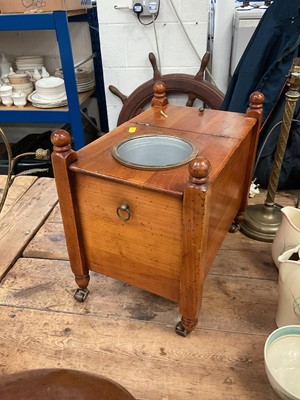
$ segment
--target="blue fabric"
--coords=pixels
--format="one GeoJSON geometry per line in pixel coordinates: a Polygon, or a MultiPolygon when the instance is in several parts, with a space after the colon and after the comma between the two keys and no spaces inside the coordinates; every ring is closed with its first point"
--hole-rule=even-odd
{"type": "Polygon", "coordinates": [[[259,91],[263,93],[265,97],[263,117],[263,122],[269,116],[275,105],[286,82],[286,79],[294,58],[298,56],[298,48],[300,41],[300,0],[274,0],[262,17],[239,62],[231,80],[223,102],[221,108],[222,110],[240,112],[245,113],[249,104],[249,97],[252,92],[259,91]]]}

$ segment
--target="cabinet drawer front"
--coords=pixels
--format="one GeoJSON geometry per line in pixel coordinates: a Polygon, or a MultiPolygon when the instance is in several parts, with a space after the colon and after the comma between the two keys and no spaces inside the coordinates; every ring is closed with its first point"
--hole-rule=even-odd
{"type": "Polygon", "coordinates": [[[75,174],[75,201],[81,228],[82,239],[84,243],[85,255],[89,269],[120,280],[147,290],[175,301],[179,299],[179,277],[182,253],[182,199],[158,192],[135,187],[120,183],[81,174],[75,174]],[[126,204],[128,209],[122,211],[120,207],[126,204]]]}

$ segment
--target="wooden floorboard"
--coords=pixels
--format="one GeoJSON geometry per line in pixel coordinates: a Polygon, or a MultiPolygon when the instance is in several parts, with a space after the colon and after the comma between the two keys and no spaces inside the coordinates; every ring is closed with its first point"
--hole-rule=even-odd
{"type": "Polygon", "coordinates": [[[267,381],[263,364],[263,346],[268,334],[276,328],[274,318],[276,307],[276,280],[252,279],[209,274],[205,284],[203,304],[197,329],[187,338],[178,337],[173,330],[179,319],[178,306],[165,299],[95,273],[91,273],[90,294],[85,303],[77,303],[73,297],[75,285],[68,261],[20,258],[7,275],[0,286],[0,314],[2,330],[0,334],[0,347],[2,351],[2,362],[0,366],[5,374],[23,370],[44,367],[74,368],[107,376],[122,384],[138,399],[151,400],[161,399],[176,400],[201,398],[210,399],[277,399],[267,381]]]}
{"type": "Polygon", "coordinates": [[[0,273],[0,280],[11,267],[16,259],[20,256],[22,251],[39,229],[57,202],[57,196],[53,179],[45,178],[40,178],[35,185],[30,186],[28,190],[14,203],[0,220],[0,252],[1,256],[0,273]]]}
{"type": "MultiPolygon", "coordinates": [[[[33,184],[38,178],[33,176],[19,176],[14,179],[9,189],[8,195],[6,199],[3,207],[0,213],[0,219],[4,217],[4,216],[8,211],[26,192],[33,184]]],[[[0,175],[0,198],[2,198],[4,188],[7,183],[7,177],[3,175],[0,175]]]]}
{"type": "MultiPolygon", "coordinates": [[[[174,328],[180,317],[177,304],[137,288],[92,272],[89,287],[90,293],[85,303],[78,303],[73,296],[76,286],[69,264],[59,206],[52,208],[51,213],[0,284],[0,374],[38,368],[69,368],[101,374],[120,383],[139,400],[221,400],[274,400],[279,399],[269,384],[264,370],[263,347],[268,334],[276,328],[275,319],[277,303],[277,285],[278,273],[271,256],[271,244],[250,239],[240,232],[232,234],[228,233],[219,251],[205,282],[202,308],[196,330],[187,339],[175,335],[174,328]]],[[[296,201],[295,193],[277,195],[276,201],[286,205],[294,205],[296,201]]],[[[252,203],[263,202],[265,196],[262,192],[252,203]]]]}
{"type": "MultiPolygon", "coordinates": [[[[89,285],[90,295],[84,303],[79,303],[74,300],[73,295],[76,285],[68,262],[55,260],[27,259],[21,257],[7,275],[0,286],[0,304],[19,307],[79,314],[89,314],[101,317],[106,317],[120,319],[131,319],[151,321],[174,327],[179,320],[179,314],[177,304],[145,291],[95,273],[91,273],[91,280],[89,285]]],[[[213,274],[209,274],[206,280],[204,292],[203,303],[198,326],[207,329],[254,334],[263,334],[276,328],[274,318],[276,310],[277,292],[277,282],[272,280],[252,279],[213,274]]]]}
{"type": "Polygon", "coordinates": [[[198,329],[190,337],[185,340],[175,335],[172,328],[151,322],[126,320],[117,320],[86,315],[81,316],[64,313],[51,313],[44,311],[5,307],[0,310],[1,326],[5,325],[6,329],[0,331],[0,342],[2,358],[1,372],[6,374],[35,367],[57,368],[70,368],[97,373],[116,380],[140,400],[225,399],[277,399],[268,383],[264,371],[262,356],[264,336],[228,333],[198,329]]]}

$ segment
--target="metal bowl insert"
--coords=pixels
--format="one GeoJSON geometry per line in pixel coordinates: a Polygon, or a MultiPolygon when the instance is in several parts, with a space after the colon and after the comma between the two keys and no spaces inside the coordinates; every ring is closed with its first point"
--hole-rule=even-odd
{"type": "Polygon", "coordinates": [[[197,148],[190,142],[179,137],[174,136],[153,134],[154,135],[144,135],[126,139],[115,144],[112,149],[112,155],[117,161],[126,166],[139,169],[157,169],[155,170],[173,168],[187,163],[193,159],[198,153],[197,148]]]}

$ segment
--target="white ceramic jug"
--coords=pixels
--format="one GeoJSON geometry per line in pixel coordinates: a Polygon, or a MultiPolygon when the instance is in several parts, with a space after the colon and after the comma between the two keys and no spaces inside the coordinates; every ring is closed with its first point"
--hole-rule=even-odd
{"type": "Polygon", "coordinates": [[[300,243],[300,209],[290,206],[281,208],[282,219],[273,241],[272,246],[272,257],[274,262],[277,267],[279,267],[278,257],[286,251],[296,246],[300,243]]]}
{"type": "Polygon", "coordinates": [[[276,323],[278,327],[289,325],[300,325],[300,244],[293,248],[288,250],[278,257],[279,265],[278,295],[278,304],[276,316],[276,323]]]}

